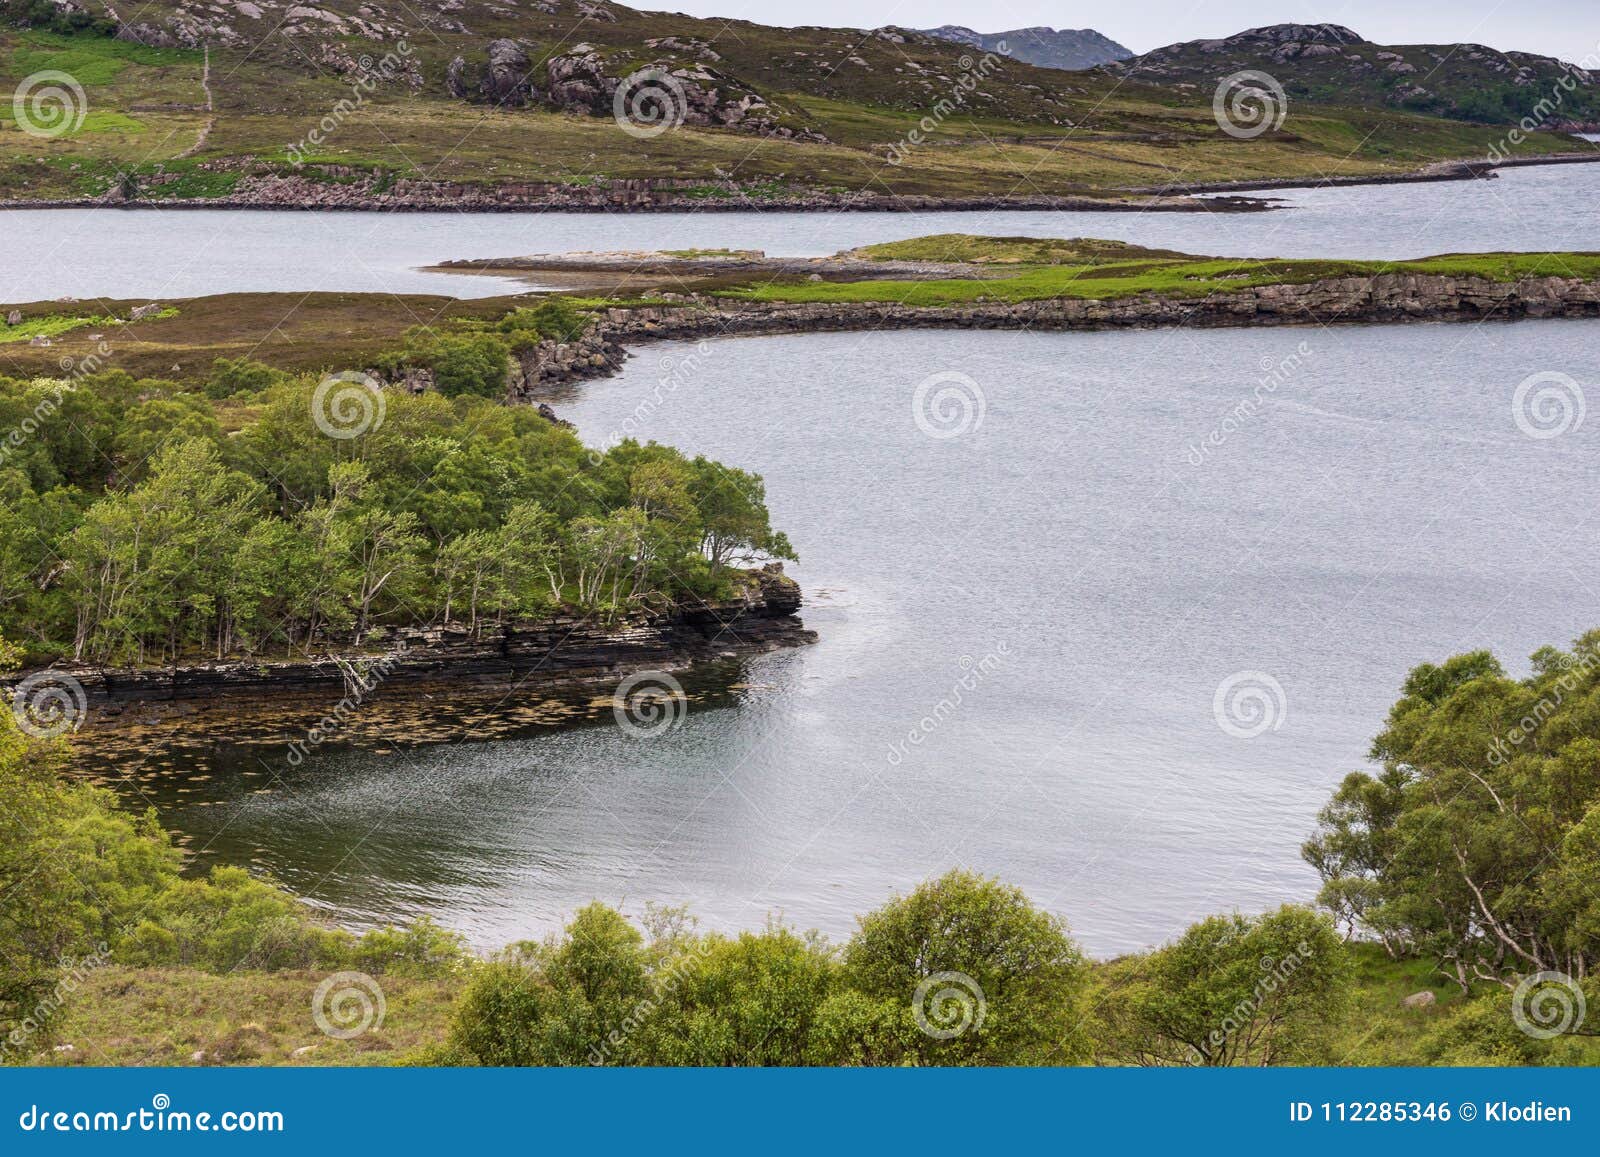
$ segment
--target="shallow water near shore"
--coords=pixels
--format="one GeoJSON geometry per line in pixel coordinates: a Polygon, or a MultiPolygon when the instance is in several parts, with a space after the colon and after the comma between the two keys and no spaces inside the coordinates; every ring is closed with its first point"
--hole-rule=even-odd
{"type": "Polygon", "coordinates": [[[645,740],[607,723],[429,746],[320,751],[291,775],[262,777],[254,752],[142,779],[129,802],[150,802],[207,857],[268,868],[336,918],[356,925],[431,913],[484,949],[548,931],[586,901],[687,903],[711,926],[754,927],[770,913],[840,936],[891,892],[959,864],[1004,877],[1065,918],[1090,951],[1103,956],[1158,942],[1205,913],[1310,899],[1317,882],[1297,853],[1329,791],[1363,759],[1409,667],[1486,645],[1519,671],[1528,652],[1597,625],[1599,545],[1584,498],[1600,479],[1593,422],[1546,439],[1523,433],[1512,403],[1517,384],[1536,368],[1569,373],[1593,393],[1593,322],[1110,333],[887,332],[642,346],[619,378],[565,389],[551,401],[594,444],[625,430],[764,473],[775,521],[794,539],[817,645],[753,659],[726,675],[734,690],[701,698],[674,731],[645,740]],[[919,382],[952,372],[972,379],[952,437],[930,437],[913,409],[919,382]],[[1222,686],[1264,689],[1265,729],[1246,712],[1215,704],[1222,686]]]}
{"type": "Polygon", "coordinates": [[[391,213],[119,209],[0,210],[0,304],[62,297],[163,299],[221,293],[323,291],[429,293],[474,298],[521,292],[537,281],[425,271],[422,267],[449,260],[579,251],[646,250],[722,247],[763,249],[775,256],[825,255],[856,246],[943,232],[1117,239],[1196,253],[1243,257],[1410,258],[1448,252],[1491,250],[1600,250],[1600,220],[1592,210],[1600,195],[1600,164],[1508,168],[1493,180],[1286,190],[1260,194],[1280,199],[1285,209],[1269,213],[1053,212],[930,212],[490,213],[391,213]]]}

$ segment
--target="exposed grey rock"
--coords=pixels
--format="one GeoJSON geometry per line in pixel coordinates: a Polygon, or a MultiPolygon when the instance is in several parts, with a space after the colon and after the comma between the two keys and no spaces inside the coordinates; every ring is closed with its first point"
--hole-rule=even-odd
{"type": "Polygon", "coordinates": [[[515,40],[498,38],[489,45],[487,67],[479,87],[480,94],[490,103],[505,107],[522,107],[531,100],[532,88],[529,79],[532,67],[527,53],[515,40]]]}
{"type": "Polygon", "coordinates": [[[447,68],[446,77],[446,86],[451,95],[459,99],[467,99],[471,93],[471,89],[466,77],[466,70],[467,66],[464,57],[458,55],[452,59],[447,68]]]}
{"type": "Polygon", "coordinates": [[[1424,1008],[1433,1005],[1436,1000],[1435,994],[1428,990],[1423,990],[1405,997],[1401,1002],[1404,1007],[1411,1008],[1424,1008]]]}

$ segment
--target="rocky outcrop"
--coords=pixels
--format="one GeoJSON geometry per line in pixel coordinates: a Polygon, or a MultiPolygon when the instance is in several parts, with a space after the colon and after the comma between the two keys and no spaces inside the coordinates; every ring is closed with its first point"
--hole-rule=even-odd
{"type": "Polygon", "coordinates": [[[573,356],[569,375],[562,359],[543,358],[511,390],[512,398],[532,399],[548,384],[613,372],[626,358],[626,347],[636,342],[833,331],[926,328],[1089,330],[1117,328],[1211,327],[1600,317],[1600,283],[1573,278],[1546,277],[1515,282],[1399,273],[1242,288],[1193,297],[1137,296],[1111,300],[1064,298],[1023,302],[978,302],[948,307],[920,307],[888,302],[820,303],[747,302],[724,298],[694,297],[679,305],[607,309],[572,349],[594,351],[601,363],[573,356]]]}
{"type": "Polygon", "coordinates": [[[509,39],[499,39],[489,45],[485,70],[478,90],[486,102],[503,107],[521,107],[532,100],[533,87],[530,81],[532,63],[528,55],[518,43],[509,39]]]}
{"type": "MultiPolygon", "coordinates": [[[[677,669],[699,662],[809,644],[817,638],[797,618],[802,599],[798,585],[775,565],[754,573],[746,595],[717,602],[687,603],[667,612],[635,614],[609,624],[569,614],[535,622],[472,632],[462,626],[398,630],[385,640],[385,651],[348,652],[303,660],[205,662],[171,667],[127,669],[60,664],[51,669],[74,678],[84,689],[92,704],[338,693],[351,663],[381,663],[385,688],[516,684],[520,694],[537,696],[553,688],[608,682],[635,671],[677,669]]],[[[8,693],[15,680],[0,682],[8,693]]]]}
{"type": "Polygon", "coordinates": [[[789,123],[757,90],[710,65],[721,57],[702,42],[682,42],[669,37],[650,42],[654,47],[678,49],[695,58],[687,62],[664,58],[642,63],[625,54],[613,60],[594,46],[583,42],[536,65],[522,45],[512,39],[496,39],[487,46],[486,61],[476,74],[467,56],[455,56],[446,71],[446,86],[453,96],[506,108],[519,108],[540,104],[560,110],[594,116],[616,116],[648,128],[688,125],[732,127],[764,136],[819,141],[827,139],[816,131],[789,123]]]}
{"type": "Polygon", "coordinates": [[[937,28],[922,30],[926,35],[964,45],[985,52],[995,52],[1041,67],[1068,70],[1083,70],[1107,63],[1130,58],[1133,54],[1130,50],[1093,29],[1072,30],[1038,26],[984,34],[964,26],[944,25],[937,28]]]}

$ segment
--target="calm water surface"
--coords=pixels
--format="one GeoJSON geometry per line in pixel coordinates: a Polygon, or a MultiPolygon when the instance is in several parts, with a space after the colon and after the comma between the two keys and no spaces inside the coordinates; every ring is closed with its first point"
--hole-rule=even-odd
{"type": "Polygon", "coordinates": [[[1600,544],[1589,499],[1600,479],[1596,422],[1544,440],[1525,436],[1513,418],[1512,391],[1533,368],[1566,371],[1596,395],[1593,322],[1088,334],[926,333],[837,334],[645,347],[622,376],[554,399],[590,441],[604,442],[650,398],[640,434],[764,472],[776,521],[792,535],[819,645],[750,662],[729,699],[709,699],[668,736],[642,741],[604,724],[491,741],[400,750],[327,752],[294,772],[249,758],[211,758],[195,776],[157,776],[141,788],[209,856],[262,865],[352,924],[431,913],[484,948],[549,930],[581,902],[687,902],[711,926],[756,926],[770,912],[838,935],[891,891],[960,864],[1008,878],[1067,920],[1092,952],[1105,955],[1160,941],[1203,913],[1309,899],[1317,883],[1297,853],[1331,787],[1358,767],[1409,666],[1486,645],[1514,663],[1545,642],[1563,643],[1600,621],[1600,544]],[[931,438],[913,417],[917,384],[947,371],[968,375],[983,396],[982,424],[955,438],[931,438]],[[1273,729],[1246,739],[1218,725],[1214,693],[1241,672],[1282,686],[1273,729]],[[1270,369],[1284,378],[1252,418],[1227,420],[1270,369]]]}
{"type": "Polygon", "coordinates": [[[499,278],[423,272],[419,267],[450,259],[567,251],[712,247],[759,248],[778,255],[829,254],[848,247],[941,232],[1104,237],[1207,254],[1266,257],[1400,258],[1485,249],[1600,250],[1600,220],[1592,210],[1600,195],[1600,164],[1508,169],[1498,180],[1282,191],[1285,211],[1261,214],[973,212],[959,213],[452,214],[92,209],[0,212],[0,302],[25,302],[66,296],[167,298],[242,291],[375,291],[490,296],[528,288],[524,283],[499,278]]]}

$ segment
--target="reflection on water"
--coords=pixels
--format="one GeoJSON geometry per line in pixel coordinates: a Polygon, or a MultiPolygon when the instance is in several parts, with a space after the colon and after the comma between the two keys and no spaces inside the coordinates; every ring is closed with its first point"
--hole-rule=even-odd
{"type": "MultiPolygon", "coordinates": [[[[365,921],[431,912],[485,948],[547,931],[584,901],[689,903],[710,926],[753,926],[771,911],[838,935],[893,890],[960,864],[1005,877],[1066,918],[1091,951],[1104,955],[1159,941],[1206,912],[1309,899],[1317,882],[1297,853],[1331,787],[1363,758],[1410,666],[1485,645],[1515,666],[1539,644],[1566,642],[1600,621],[1593,581],[1600,557],[1583,498],[1600,480],[1594,423],[1542,440],[1520,432],[1511,398],[1531,366],[1568,373],[1593,393],[1592,321],[1064,335],[975,332],[837,334],[717,341],[650,416],[642,435],[763,472],[775,518],[795,542],[815,646],[753,659],[668,735],[643,741],[608,722],[443,745],[325,751],[285,776],[249,775],[248,759],[207,755],[199,773],[139,784],[205,854],[266,866],[343,919],[365,921]],[[919,382],[954,370],[984,392],[982,424],[958,438],[929,438],[911,412],[919,382]],[[1212,699],[1222,683],[1259,671],[1284,687],[1282,726],[1250,739],[1218,726],[1212,699]],[[1263,394],[1264,375],[1292,366],[1263,394]]],[[[681,357],[687,347],[664,347],[568,397],[561,411],[596,441],[658,389],[659,357],[681,357]]]]}

